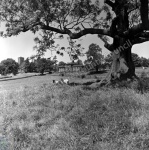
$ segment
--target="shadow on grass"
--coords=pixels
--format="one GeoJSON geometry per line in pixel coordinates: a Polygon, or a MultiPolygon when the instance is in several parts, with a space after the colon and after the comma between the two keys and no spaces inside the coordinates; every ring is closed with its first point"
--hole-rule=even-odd
{"type": "Polygon", "coordinates": [[[83,83],[77,83],[73,82],[69,83],[70,86],[74,86],[83,85],[87,86],[97,82],[100,82],[102,80],[97,80],[95,81],[90,81],[83,83]]]}
{"type": "Polygon", "coordinates": [[[46,74],[40,74],[37,76],[44,76],[48,74],[46,74]]]}
{"type": "Polygon", "coordinates": [[[100,74],[107,73],[109,71],[107,70],[103,70],[101,71],[97,71],[99,72],[93,71],[89,72],[88,75],[100,74]]]}
{"type": "Polygon", "coordinates": [[[0,79],[0,82],[4,81],[15,80],[26,78],[37,76],[39,75],[32,75],[30,76],[21,77],[15,78],[10,78],[0,79]]]}

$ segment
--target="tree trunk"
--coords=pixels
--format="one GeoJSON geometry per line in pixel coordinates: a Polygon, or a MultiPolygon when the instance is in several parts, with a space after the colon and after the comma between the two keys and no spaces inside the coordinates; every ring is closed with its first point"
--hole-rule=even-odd
{"type": "Polygon", "coordinates": [[[131,51],[132,45],[130,41],[131,40],[124,41],[123,39],[118,41],[117,42],[117,47],[118,45],[120,46],[116,48],[112,53],[113,60],[110,71],[109,72],[105,79],[100,82],[100,86],[105,80],[106,82],[104,83],[110,83],[114,81],[121,80],[134,79],[132,78],[136,77],[135,73],[135,69],[134,62],[132,60],[131,51]],[[118,43],[119,41],[119,45],[118,43]],[[121,41],[123,42],[120,42],[121,41]]]}
{"type": "Polygon", "coordinates": [[[130,78],[131,79],[134,75],[135,77],[135,67],[133,61],[132,62],[131,52],[132,44],[129,48],[125,49],[124,49],[120,51],[117,50],[113,51],[113,61],[111,69],[111,80],[117,79],[116,78],[121,80],[124,79],[130,78]]]}

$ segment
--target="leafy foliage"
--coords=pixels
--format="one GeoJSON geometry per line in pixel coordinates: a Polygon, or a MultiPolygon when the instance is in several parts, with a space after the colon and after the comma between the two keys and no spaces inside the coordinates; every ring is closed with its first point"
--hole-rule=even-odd
{"type": "Polygon", "coordinates": [[[44,72],[46,68],[47,64],[47,60],[44,58],[38,58],[36,62],[36,64],[37,72],[41,73],[43,75],[44,72]]]}
{"type": "Polygon", "coordinates": [[[47,59],[46,72],[47,70],[50,74],[52,72],[50,71],[55,71],[57,60],[56,55],[53,59],[49,58],[47,59]]]}
{"type": "Polygon", "coordinates": [[[108,54],[105,58],[105,61],[106,65],[111,65],[112,63],[112,53],[108,54]]]}
{"type": "Polygon", "coordinates": [[[56,70],[54,68],[56,67],[57,59],[55,56],[53,59],[49,58],[48,59],[44,58],[39,58],[41,57],[37,58],[37,61],[36,59],[35,64],[37,72],[41,73],[43,76],[44,71],[49,71],[47,72],[51,73],[51,71],[56,70]]]}
{"type": "Polygon", "coordinates": [[[52,52],[52,51],[56,51],[56,50],[58,47],[58,45],[55,45],[55,39],[61,39],[61,36],[60,38],[55,36],[57,35],[55,34],[51,31],[49,31],[43,30],[42,34],[40,34],[40,36],[35,38],[34,40],[36,45],[36,46],[33,47],[34,50],[36,50],[38,56],[43,56],[46,51],[49,50],[52,52]]]}
{"type": "Polygon", "coordinates": [[[24,71],[25,73],[30,72],[30,63],[28,58],[27,58],[24,63],[24,67],[23,65],[24,71]]]}
{"type": "Polygon", "coordinates": [[[0,72],[2,75],[6,75],[12,73],[15,75],[18,73],[18,69],[19,67],[18,63],[14,60],[10,58],[7,59],[2,61],[1,60],[0,67],[0,72]]]}
{"type": "Polygon", "coordinates": [[[143,57],[139,57],[137,54],[133,53],[132,54],[132,58],[136,67],[149,67],[149,59],[143,57]]]}
{"type": "Polygon", "coordinates": [[[82,60],[78,59],[80,60],[77,60],[76,64],[80,65],[84,65],[83,64],[82,60]]]}
{"type": "Polygon", "coordinates": [[[96,69],[97,72],[98,70],[98,68],[102,66],[102,64],[104,56],[102,54],[102,50],[99,45],[93,43],[89,45],[89,48],[87,52],[86,51],[87,58],[86,63],[93,64],[95,69],[96,69]]]}
{"type": "Polygon", "coordinates": [[[25,73],[32,72],[36,72],[37,70],[36,71],[36,66],[35,62],[32,61],[31,63],[29,60],[29,58],[27,58],[23,63],[22,65],[21,63],[20,69],[22,69],[25,73]]]}
{"type": "Polygon", "coordinates": [[[66,63],[62,61],[60,61],[58,65],[60,66],[64,66],[66,63]]]}

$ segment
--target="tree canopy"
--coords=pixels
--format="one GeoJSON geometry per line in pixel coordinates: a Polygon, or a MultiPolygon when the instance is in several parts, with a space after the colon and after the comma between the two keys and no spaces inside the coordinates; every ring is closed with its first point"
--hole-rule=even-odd
{"type": "Polygon", "coordinates": [[[87,53],[86,51],[87,58],[86,63],[94,64],[94,66],[97,72],[100,66],[101,67],[104,56],[102,54],[102,50],[99,45],[93,43],[91,44],[90,44],[87,53]]]}
{"type": "Polygon", "coordinates": [[[148,21],[148,0],[121,0],[123,1],[115,0],[116,1],[108,0],[103,1],[95,0],[96,1],[90,0],[39,0],[2,0],[1,2],[0,11],[1,21],[6,21],[6,25],[7,31],[5,36],[17,35],[21,32],[25,32],[30,30],[34,33],[40,30],[45,31],[45,30],[50,32],[49,34],[50,38],[54,33],[67,34],[69,35],[71,39],[77,39],[87,34],[98,34],[107,35],[111,37],[119,36],[122,37],[134,36],[136,42],[148,40],[149,33],[145,31],[149,30],[148,21]],[[120,15],[118,9],[123,7],[127,12],[127,16],[124,17],[129,17],[129,22],[128,29],[124,31],[120,29],[115,33],[110,29],[115,22],[111,20],[117,17],[114,17],[120,15]]]}
{"type": "Polygon", "coordinates": [[[18,63],[14,60],[10,58],[7,59],[2,61],[1,60],[0,67],[0,74],[4,75],[11,74],[11,73],[15,75],[18,73],[18,69],[19,67],[18,63]]]}

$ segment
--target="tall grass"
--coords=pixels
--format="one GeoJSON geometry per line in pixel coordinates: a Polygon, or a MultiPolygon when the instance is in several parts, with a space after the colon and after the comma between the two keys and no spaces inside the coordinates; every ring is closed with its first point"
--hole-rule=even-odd
{"type": "Polygon", "coordinates": [[[117,88],[113,89],[107,88],[102,88],[97,91],[84,88],[80,86],[72,87],[66,85],[56,86],[53,88],[49,84],[45,84],[39,87],[23,87],[16,91],[2,92],[0,94],[0,108],[1,112],[0,123],[0,132],[6,137],[11,149],[18,150],[66,150],[82,150],[86,149],[91,150],[134,150],[149,149],[149,94],[138,94],[132,89],[123,89],[117,88]]]}

